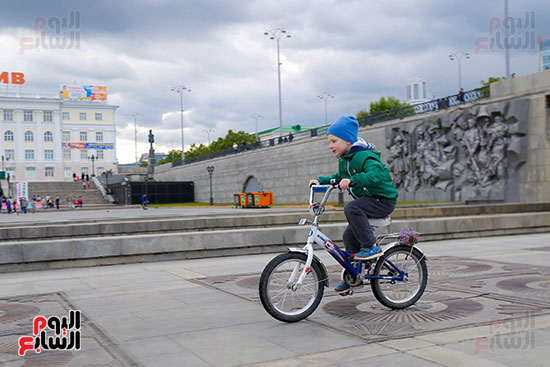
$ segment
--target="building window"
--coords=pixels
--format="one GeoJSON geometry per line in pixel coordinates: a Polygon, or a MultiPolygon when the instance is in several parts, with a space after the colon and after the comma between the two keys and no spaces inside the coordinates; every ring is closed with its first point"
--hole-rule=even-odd
{"type": "Polygon", "coordinates": [[[53,142],[53,133],[49,131],[46,131],[44,134],[44,142],[53,142]]]}
{"type": "Polygon", "coordinates": [[[80,159],[83,160],[87,160],[88,158],[88,153],[87,149],[84,149],[80,150],[80,159]]]}
{"type": "Polygon", "coordinates": [[[86,121],[87,119],[87,114],[85,113],[80,113],[79,116],[80,116],[80,120],[82,121],[86,121]]]}
{"type": "Polygon", "coordinates": [[[25,110],[24,113],[24,121],[27,122],[32,122],[33,120],[33,111],[31,110],[25,110]]]}
{"type": "Polygon", "coordinates": [[[95,113],[95,120],[98,121],[102,121],[102,113],[95,113]]]}
{"type": "Polygon", "coordinates": [[[45,151],[44,149],[44,156],[45,160],[53,160],[54,158],[54,151],[50,149],[46,149],[45,151]]]}
{"type": "Polygon", "coordinates": [[[7,141],[14,141],[14,134],[11,130],[7,130],[4,135],[4,140],[7,141]]]}
{"type": "Polygon", "coordinates": [[[13,121],[13,110],[5,110],[4,109],[3,114],[4,121],[13,121]]]}
{"type": "Polygon", "coordinates": [[[72,178],[72,172],[71,168],[69,168],[65,167],[64,170],[64,177],[67,178],[72,178]]]}
{"type": "Polygon", "coordinates": [[[87,132],[83,131],[81,131],[80,134],[80,141],[82,142],[86,142],[87,140],[87,132]]]}
{"type": "Polygon", "coordinates": [[[33,142],[34,140],[34,135],[32,131],[26,131],[24,134],[24,141],[27,142],[33,142]]]}
{"type": "Polygon", "coordinates": [[[69,120],[70,118],[70,113],[68,112],[62,112],[62,119],[65,120],[69,120]]]}
{"type": "Polygon", "coordinates": [[[54,167],[45,167],[45,177],[54,177],[54,167]]]}
{"type": "Polygon", "coordinates": [[[44,111],[43,114],[44,122],[52,122],[53,120],[53,115],[52,111],[44,111]]]}
{"type": "Polygon", "coordinates": [[[81,174],[86,174],[84,175],[88,174],[88,167],[81,167],[81,174]]]}
{"type": "Polygon", "coordinates": [[[15,160],[15,150],[13,149],[5,149],[5,155],[7,160],[15,160]]]}
{"type": "Polygon", "coordinates": [[[71,158],[71,150],[69,149],[63,149],[63,159],[66,160],[70,160],[71,158]]]}
{"type": "Polygon", "coordinates": [[[71,132],[69,131],[63,131],[62,133],[62,137],[63,141],[69,142],[71,139],[71,132]]]}
{"type": "Polygon", "coordinates": [[[96,156],[97,160],[103,160],[104,158],[104,150],[100,149],[97,149],[96,152],[96,156]]]}
{"type": "Polygon", "coordinates": [[[25,160],[34,160],[35,156],[34,155],[34,150],[30,149],[26,149],[25,152],[25,160]]]}
{"type": "Polygon", "coordinates": [[[9,174],[10,180],[16,181],[16,172],[15,167],[6,167],[6,176],[8,176],[9,174]]]}
{"type": "Polygon", "coordinates": [[[96,132],[96,142],[103,142],[103,132],[96,132]]]}
{"type": "Polygon", "coordinates": [[[34,167],[26,167],[26,178],[36,178],[36,168],[34,167]]]}

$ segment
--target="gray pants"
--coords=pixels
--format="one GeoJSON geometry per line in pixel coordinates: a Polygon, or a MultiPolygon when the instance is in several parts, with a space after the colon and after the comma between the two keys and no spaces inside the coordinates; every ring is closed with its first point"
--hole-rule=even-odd
{"type": "Polygon", "coordinates": [[[347,252],[356,253],[363,249],[369,249],[376,243],[376,239],[367,218],[378,218],[388,216],[395,208],[395,204],[386,198],[366,196],[354,200],[345,206],[344,211],[346,217],[349,224],[344,232],[343,237],[344,244],[347,252]]]}

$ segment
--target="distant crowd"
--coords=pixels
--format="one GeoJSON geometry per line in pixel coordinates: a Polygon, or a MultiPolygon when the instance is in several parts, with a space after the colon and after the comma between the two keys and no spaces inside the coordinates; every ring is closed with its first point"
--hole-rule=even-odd
{"type": "MultiPolygon", "coordinates": [[[[24,198],[19,198],[19,200],[6,198],[3,194],[0,198],[0,213],[4,213],[9,214],[13,213],[17,214],[19,209],[22,214],[27,214],[27,212],[36,213],[37,208],[42,210],[55,208],[60,210],[61,202],[59,196],[54,198],[48,195],[44,198],[34,195],[30,199],[24,198]]],[[[70,194],[66,199],[67,204],[67,208],[71,209],[82,208],[84,203],[81,195],[77,198],[70,194]]]]}

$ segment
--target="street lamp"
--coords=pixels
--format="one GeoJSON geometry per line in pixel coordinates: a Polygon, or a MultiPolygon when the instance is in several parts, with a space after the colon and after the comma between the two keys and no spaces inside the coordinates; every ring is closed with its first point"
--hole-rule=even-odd
{"type": "Polygon", "coordinates": [[[92,164],[92,177],[96,176],[95,175],[94,162],[97,158],[92,154],[89,158],[91,160],[92,164]]]}
{"type": "Polygon", "coordinates": [[[263,118],[263,116],[256,113],[255,113],[249,117],[255,119],[255,132],[256,140],[258,140],[258,118],[263,118]]]}
{"type": "Polygon", "coordinates": [[[186,92],[191,92],[191,90],[185,86],[179,85],[172,88],[171,89],[171,90],[180,94],[180,101],[181,123],[181,135],[182,157],[182,162],[183,164],[185,160],[184,153],[184,135],[183,114],[183,92],[188,91],[186,92]]]}
{"type": "Polygon", "coordinates": [[[208,165],[207,170],[209,174],[210,182],[210,204],[212,207],[213,203],[213,198],[212,181],[212,175],[214,171],[214,166],[209,166],[208,165]]]}
{"type": "Polygon", "coordinates": [[[325,112],[325,125],[328,125],[328,116],[327,109],[328,99],[331,98],[333,99],[334,97],[333,95],[326,93],[317,96],[319,99],[324,100],[325,112]]]}
{"type": "Polygon", "coordinates": [[[281,73],[280,68],[281,64],[280,59],[280,38],[283,37],[289,38],[292,36],[283,28],[276,28],[274,29],[265,31],[264,34],[265,36],[269,36],[271,40],[276,40],[277,44],[277,55],[278,77],[278,81],[279,103],[279,111],[280,133],[281,138],[283,133],[282,122],[282,107],[281,84],[281,73]]]}
{"type": "Polygon", "coordinates": [[[136,163],[138,161],[137,144],[137,118],[138,116],[142,117],[144,116],[140,113],[134,112],[135,113],[128,114],[127,117],[133,117],[134,119],[134,124],[135,142],[135,159],[136,163]]]}
{"type": "Polygon", "coordinates": [[[461,62],[462,58],[464,58],[469,59],[470,57],[469,53],[465,51],[457,51],[449,54],[449,59],[452,61],[456,59],[458,62],[459,83],[459,91],[462,87],[461,74],[461,62]]]}
{"type": "Polygon", "coordinates": [[[210,129],[204,129],[201,131],[207,133],[208,139],[208,147],[210,144],[210,133],[214,133],[215,131],[216,130],[212,129],[208,128],[210,129]]]}
{"type": "Polygon", "coordinates": [[[174,143],[178,140],[174,139],[172,139],[170,140],[171,144],[171,161],[174,162],[174,143]]]}

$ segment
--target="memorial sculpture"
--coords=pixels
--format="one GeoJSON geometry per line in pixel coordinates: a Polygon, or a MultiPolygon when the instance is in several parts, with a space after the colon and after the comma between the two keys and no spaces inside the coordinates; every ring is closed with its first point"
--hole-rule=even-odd
{"type": "Polygon", "coordinates": [[[467,202],[476,201],[504,201],[509,202],[518,200],[517,171],[527,158],[527,133],[528,101],[524,99],[475,106],[467,109],[460,108],[445,114],[441,113],[424,119],[386,127],[386,143],[388,150],[388,164],[396,186],[400,193],[400,200],[414,201],[429,200],[442,200],[467,202]]]}

